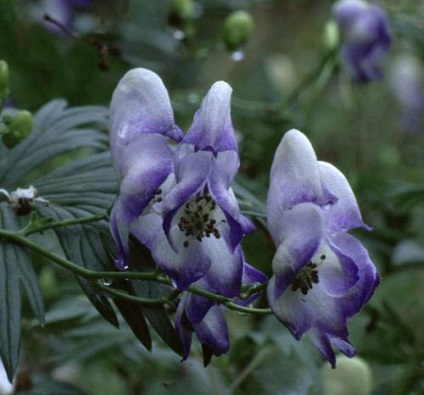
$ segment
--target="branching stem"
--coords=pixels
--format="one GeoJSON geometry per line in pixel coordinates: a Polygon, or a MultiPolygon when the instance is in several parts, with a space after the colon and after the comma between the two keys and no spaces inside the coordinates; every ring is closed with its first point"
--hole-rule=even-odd
{"type": "MultiPolygon", "coordinates": [[[[152,281],[173,287],[171,281],[158,271],[152,272],[110,271],[94,271],[83,267],[71,261],[45,249],[43,247],[27,238],[26,235],[48,229],[84,223],[92,222],[106,218],[104,214],[86,218],[48,223],[38,227],[29,228],[27,232],[17,231],[7,231],[0,228],[0,242],[7,241],[29,249],[58,264],[67,270],[77,275],[92,281],[98,289],[112,297],[120,297],[138,303],[147,305],[162,304],[169,304],[181,292],[177,290],[172,291],[168,297],[157,299],[150,299],[138,297],[113,288],[100,283],[100,280],[125,280],[152,281]]],[[[243,313],[252,314],[271,314],[270,309],[265,309],[253,308],[239,305],[234,301],[224,296],[212,293],[192,286],[187,289],[188,292],[207,298],[225,306],[229,309],[243,313]]],[[[255,293],[255,291],[248,291],[249,295],[255,293]]]]}

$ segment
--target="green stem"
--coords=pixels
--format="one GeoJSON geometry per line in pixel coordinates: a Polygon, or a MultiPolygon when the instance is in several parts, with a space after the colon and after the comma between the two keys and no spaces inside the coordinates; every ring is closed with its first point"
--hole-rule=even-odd
{"type": "Polygon", "coordinates": [[[166,304],[172,301],[167,297],[155,299],[145,298],[140,297],[132,295],[99,283],[98,282],[93,286],[97,289],[110,296],[117,297],[133,302],[139,303],[145,305],[161,305],[166,304]]]}
{"type": "Polygon", "coordinates": [[[38,225],[31,226],[27,228],[22,229],[21,234],[24,236],[28,236],[34,233],[43,232],[44,230],[57,228],[60,227],[64,227],[74,225],[90,223],[108,219],[108,215],[105,213],[101,213],[93,216],[69,220],[65,220],[38,225]]]}
{"type": "MultiPolygon", "coordinates": [[[[111,271],[93,271],[80,266],[45,249],[39,245],[24,237],[20,231],[16,232],[4,230],[0,229],[0,240],[6,240],[30,249],[35,252],[56,263],[75,274],[94,281],[103,279],[114,280],[120,279],[158,282],[165,285],[173,286],[170,280],[155,272],[146,273],[126,271],[119,272],[111,271]]],[[[192,293],[209,299],[219,304],[225,305],[229,309],[243,313],[254,314],[271,314],[271,309],[263,309],[240,306],[227,297],[210,292],[194,287],[190,287],[186,290],[192,293]]],[[[114,296],[121,297],[140,303],[144,303],[149,299],[140,298],[135,296],[129,295],[97,283],[96,287],[100,288],[104,291],[114,296]]],[[[168,303],[170,299],[163,298],[161,303],[168,303]]],[[[153,303],[147,302],[147,304],[154,304],[159,303],[158,300],[153,300],[153,303]]],[[[178,290],[176,290],[172,297],[176,297],[178,290]]]]}
{"type": "Polygon", "coordinates": [[[296,89],[286,98],[281,102],[279,106],[280,110],[283,110],[297,101],[298,101],[300,96],[314,83],[319,80],[322,74],[326,71],[328,64],[332,63],[336,54],[336,49],[328,52],[316,69],[304,79],[296,89]]]}

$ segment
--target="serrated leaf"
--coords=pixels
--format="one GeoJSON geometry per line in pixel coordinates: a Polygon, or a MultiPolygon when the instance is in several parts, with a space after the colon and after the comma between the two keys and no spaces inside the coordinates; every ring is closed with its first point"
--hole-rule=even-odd
{"type": "MultiPolygon", "coordinates": [[[[0,177],[2,187],[12,190],[23,186],[18,184],[24,179],[35,186],[40,196],[49,201],[47,206],[34,203],[34,208],[42,219],[51,218],[56,221],[72,220],[106,212],[111,205],[116,195],[116,182],[109,152],[105,152],[74,160],[46,174],[36,168],[48,161],[80,148],[88,148],[104,152],[108,147],[107,134],[99,131],[99,127],[105,129],[107,124],[107,108],[98,106],[90,106],[68,109],[65,100],[54,100],[40,109],[34,118],[34,128],[29,137],[7,153],[1,158],[0,177]],[[27,176],[31,173],[32,177],[27,176]]],[[[54,229],[66,257],[70,260],[91,270],[103,270],[109,259],[105,245],[112,245],[106,220],[91,224],[54,229]]],[[[87,296],[102,316],[114,325],[118,325],[116,315],[108,299],[97,294],[89,281],[79,278],[79,283],[87,296]]]]}
{"type": "MultiPolygon", "coordinates": [[[[163,305],[153,305],[149,306],[145,305],[140,308],[151,325],[164,342],[177,354],[182,355],[181,345],[174,328],[163,305]]],[[[157,299],[166,296],[172,288],[159,283],[144,281],[132,281],[128,287],[128,292],[136,296],[143,298],[157,299]]],[[[130,269],[139,272],[154,270],[155,264],[148,249],[138,243],[134,239],[134,243],[131,243],[131,264],[130,269]]]]}
{"type": "MultiPolygon", "coordinates": [[[[175,352],[180,355],[182,355],[182,349],[174,328],[163,305],[152,306],[142,306],[141,309],[150,324],[165,343],[175,352]]],[[[160,284],[149,282],[132,282],[132,291],[134,295],[145,298],[148,297],[153,299],[163,297],[163,291],[160,284]]]]}
{"type": "MultiPolygon", "coordinates": [[[[41,217],[47,218],[51,217],[56,221],[77,219],[87,217],[106,212],[111,206],[116,195],[116,182],[111,162],[110,154],[106,152],[79,159],[59,168],[44,176],[37,178],[34,183],[40,195],[49,201],[48,206],[40,205],[33,206],[41,217]]],[[[55,229],[56,234],[63,249],[65,256],[70,260],[90,270],[98,270],[111,269],[113,265],[108,265],[110,258],[106,246],[113,245],[107,222],[103,220],[90,224],[69,226],[55,229]]],[[[78,281],[86,295],[101,315],[113,325],[118,326],[117,318],[112,306],[106,297],[97,294],[91,282],[79,277],[78,281]]]]}
{"type": "Polygon", "coordinates": [[[39,166],[46,162],[63,154],[82,148],[91,148],[97,150],[105,150],[107,146],[107,135],[98,131],[93,125],[106,127],[107,115],[106,108],[98,106],[89,106],[77,108],[68,108],[65,100],[54,100],[43,107],[34,117],[34,128],[30,135],[13,149],[7,151],[1,160],[0,173],[0,182],[3,188],[12,189],[16,188],[23,178],[27,176],[39,166]]]}
{"type": "MultiPolygon", "coordinates": [[[[29,301],[31,307],[38,320],[42,323],[44,322],[44,306],[36,275],[31,264],[31,259],[29,253],[24,249],[10,243],[2,242],[0,248],[0,352],[9,380],[12,381],[17,365],[18,361],[21,337],[21,289],[23,289],[29,301]]],[[[18,230],[20,226],[16,217],[11,207],[6,203],[0,203],[0,225],[2,229],[13,231],[18,230]]]]}
{"type": "MultiPolygon", "coordinates": [[[[114,299],[115,304],[118,308],[123,317],[130,327],[132,331],[139,341],[150,351],[152,346],[151,338],[148,326],[145,319],[143,310],[139,304],[133,302],[118,298],[114,299]]],[[[125,281],[118,281],[114,283],[114,288],[122,289],[131,294],[131,285],[125,281]]]]}

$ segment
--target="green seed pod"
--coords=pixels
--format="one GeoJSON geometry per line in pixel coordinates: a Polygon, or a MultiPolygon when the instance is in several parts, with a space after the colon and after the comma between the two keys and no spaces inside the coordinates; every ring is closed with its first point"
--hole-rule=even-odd
{"type": "Polygon", "coordinates": [[[334,21],[330,21],[325,24],[323,38],[324,45],[327,49],[332,50],[336,48],[339,44],[340,39],[339,35],[339,31],[337,25],[334,21]]]}
{"type": "Polygon", "coordinates": [[[5,97],[8,95],[9,91],[9,70],[8,65],[5,61],[1,60],[0,61],[0,97],[5,97]]]}
{"type": "Polygon", "coordinates": [[[171,0],[170,3],[170,13],[181,20],[188,20],[192,18],[194,13],[194,5],[193,0],[171,0]]]}
{"type": "Polygon", "coordinates": [[[10,124],[8,121],[8,133],[3,135],[3,141],[4,145],[8,148],[12,148],[22,141],[28,136],[32,129],[32,114],[28,111],[24,110],[19,112],[11,119],[10,124]]]}
{"type": "Polygon", "coordinates": [[[245,44],[249,38],[253,30],[254,26],[254,22],[252,16],[248,12],[244,11],[236,11],[229,15],[226,19],[224,25],[223,34],[223,38],[224,42],[229,50],[232,51],[237,50],[245,44]]]}
{"type": "Polygon", "coordinates": [[[373,383],[371,370],[367,362],[361,358],[355,357],[350,359],[344,356],[338,356],[335,369],[331,369],[327,363],[322,369],[323,395],[370,395],[372,391],[372,387],[373,383]]]}
{"type": "Polygon", "coordinates": [[[191,20],[193,19],[194,11],[194,5],[193,0],[171,0],[168,18],[168,24],[174,28],[179,30],[184,33],[182,37],[184,37],[189,34],[187,31],[191,24],[191,20]]]}

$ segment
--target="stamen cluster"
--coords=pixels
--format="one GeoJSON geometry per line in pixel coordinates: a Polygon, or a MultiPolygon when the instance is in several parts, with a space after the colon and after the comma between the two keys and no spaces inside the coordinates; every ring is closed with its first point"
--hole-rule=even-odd
{"type": "MultiPolygon", "coordinates": [[[[180,231],[184,232],[185,236],[195,238],[200,242],[204,236],[209,237],[213,235],[218,239],[222,236],[217,228],[217,221],[212,217],[215,210],[216,203],[210,196],[206,195],[207,196],[197,196],[186,203],[183,209],[183,213],[178,223],[180,231]]],[[[189,240],[186,240],[183,245],[186,249],[189,245],[189,240]]]]}
{"type": "MultiPolygon", "coordinates": [[[[319,277],[317,268],[317,264],[311,261],[304,267],[300,271],[292,283],[291,289],[294,291],[300,289],[303,295],[308,295],[309,290],[313,288],[313,284],[319,283],[319,277]]],[[[325,260],[325,255],[321,255],[321,261],[325,260]]]]}

